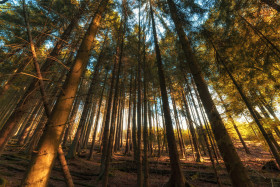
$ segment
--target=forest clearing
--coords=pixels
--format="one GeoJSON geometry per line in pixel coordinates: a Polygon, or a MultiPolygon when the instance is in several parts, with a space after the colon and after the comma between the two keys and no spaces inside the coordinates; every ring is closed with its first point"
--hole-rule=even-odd
{"type": "Polygon", "coordinates": [[[49,0],[1,0],[0,5],[0,186],[26,186],[30,187],[57,186],[131,186],[144,187],[153,186],[178,187],[201,186],[232,186],[236,187],[269,186],[273,187],[280,186],[280,107],[279,103],[280,73],[279,61],[280,57],[280,2],[275,0],[183,0],[49,0]]]}

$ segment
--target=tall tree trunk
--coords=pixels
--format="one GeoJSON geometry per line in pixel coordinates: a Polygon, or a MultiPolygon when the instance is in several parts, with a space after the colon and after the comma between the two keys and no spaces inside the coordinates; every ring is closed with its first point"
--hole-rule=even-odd
{"type": "Polygon", "coordinates": [[[133,97],[133,108],[132,125],[132,137],[133,147],[134,157],[134,161],[137,162],[137,137],[136,133],[137,135],[136,128],[136,110],[137,106],[136,101],[136,95],[137,83],[136,72],[135,74],[134,80],[133,97]]]}
{"type": "Polygon", "coordinates": [[[150,104],[149,100],[148,102],[148,108],[149,124],[149,138],[150,152],[152,156],[153,154],[153,149],[154,133],[152,119],[152,114],[153,116],[150,104]]]}
{"type": "Polygon", "coordinates": [[[175,25],[176,31],[179,37],[180,42],[185,55],[186,60],[188,61],[188,65],[195,81],[199,94],[206,111],[211,124],[212,128],[214,134],[224,161],[232,182],[233,186],[253,186],[253,183],[251,182],[246,170],[241,161],[229,136],[226,130],[222,120],[220,116],[212,99],[206,83],[202,75],[201,70],[195,57],[192,50],[191,46],[185,33],[183,28],[184,28],[177,13],[177,8],[173,0],[167,0],[172,19],[175,25]]]}
{"type": "Polygon", "coordinates": [[[131,138],[130,140],[131,134],[131,130],[130,126],[131,122],[131,111],[132,97],[132,93],[133,77],[132,73],[133,71],[131,67],[131,76],[130,81],[129,96],[129,103],[128,112],[127,133],[126,142],[125,151],[125,155],[130,155],[130,144],[131,138]]]}
{"type": "Polygon", "coordinates": [[[145,37],[144,35],[143,44],[144,42],[143,49],[143,67],[144,80],[143,84],[144,88],[143,92],[144,98],[143,97],[144,107],[144,117],[143,136],[143,140],[144,150],[143,161],[144,181],[143,185],[144,187],[148,187],[149,186],[149,182],[148,157],[148,118],[148,111],[147,86],[148,82],[147,77],[146,56],[145,37]]]}
{"type": "Polygon", "coordinates": [[[158,117],[157,110],[157,104],[155,96],[154,95],[155,104],[155,108],[156,122],[157,134],[158,148],[158,155],[156,156],[160,157],[161,155],[161,137],[159,129],[158,117]]]}
{"type": "Polygon", "coordinates": [[[53,110],[47,123],[46,128],[40,140],[39,145],[37,150],[32,157],[32,159],[29,167],[22,182],[22,186],[47,186],[47,184],[56,154],[64,131],[65,125],[69,116],[82,74],[88,63],[89,55],[99,26],[101,21],[101,17],[107,6],[109,0],[102,0],[97,11],[94,15],[92,21],[79,49],[75,60],[74,65],[65,82],[63,88],[64,91],[60,95],[55,105],[53,110]]]}
{"type": "Polygon", "coordinates": [[[168,101],[168,97],[166,87],[166,83],[165,78],[161,56],[159,47],[158,42],[156,30],[154,16],[151,3],[151,0],[150,0],[149,5],[150,3],[150,13],[152,21],[152,25],[154,42],[156,54],[156,58],[158,70],[159,80],[161,93],[162,97],[163,107],[164,116],[166,129],[166,133],[168,144],[170,161],[171,169],[171,176],[167,184],[167,186],[176,186],[181,187],[186,186],[190,186],[188,182],[186,180],[184,176],[181,168],[180,163],[175,137],[173,129],[172,122],[169,105],[168,101]]]}
{"type": "Polygon", "coordinates": [[[141,134],[142,134],[141,130],[142,122],[141,117],[142,119],[141,108],[142,104],[141,83],[141,70],[142,72],[141,65],[141,24],[140,19],[141,9],[140,11],[141,4],[141,0],[139,0],[138,17],[138,58],[137,85],[138,86],[137,89],[137,150],[136,154],[137,162],[137,186],[139,187],[143,187],[142,165],[141,161],[142,163],[141,157],[142,159],[141,152],[141,134]]]}

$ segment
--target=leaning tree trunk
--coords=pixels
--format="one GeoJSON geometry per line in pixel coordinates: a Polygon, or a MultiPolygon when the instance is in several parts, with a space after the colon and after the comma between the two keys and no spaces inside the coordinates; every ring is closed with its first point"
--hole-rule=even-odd
{"type": "Polygon", "coordinates": [[[193,52],[189,41],[184,31],[184,28],[177,13],[177,8],[173,0],[167,0],[173,22],[174,22],[176,31],[179,37],[180,42],[185,55],[186,60],[188,61],[188,65],[195,81],[199,94],[206,111],[211,124],[212,128],[214,134],[224,161],[232,182],[233,186],[254,186],[250,179],[246,170],[242,163],[228,134],[221,118],[212,99],[206,83],[204,79],[197,61],[193,52]]]}
{"type": "Polygon", "coordinates": [[[160,87],[162,97],[163,107],[164,116],[166,129],[166,133],[168,144],[170,161],[171,169],[171,176],[167,184],[167,186],[176,186],[181,187],[186,186],[190,186],[190,185],[186,180],[183,174],[180,164],[179,156],[175,139],[170,111],[168,100],[168,96],[167,94],[165,77],[161,57],[157,36],[154,18],[151,2],[151,0],[150,1],[150,13],[152,21],[152,25],[154,41],[158,71],[160,87]]]}
{"type": "Polygon", "coordinates": [[[89,55],[99,26],[101,21],[101,17],[107,6],[109,0],[102,0],[97,11],[94,15],[92,21],[86,34],[77,53],[73,68],[71,70],[64,84],[63,89],[64,90],[59,97],[56,103],[48,121],[46,128],[41,138],[39,143],[38,150],[33,156],[29,167],[22,182],[22,186],[47,186],[47,184],[53,164],[62,136],[68,116],[71,110],[72,105],[75,97],[82,74],[88,63],[89,55]]]}

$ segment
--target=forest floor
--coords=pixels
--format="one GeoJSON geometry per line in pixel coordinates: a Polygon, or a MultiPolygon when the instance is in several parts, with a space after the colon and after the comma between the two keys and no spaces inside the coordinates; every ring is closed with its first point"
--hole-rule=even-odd
{"type": "MultiPolygon", "coordinates": [[[[262,170],[262,166],[272,158],[269,152],[263,149],[261,143],[254,143],[247,141],[248,146],[252,154],[250,155],[246,154],[239,143],[235,144],[239,155],[248,171],[251,178],[255,185],[260,187],[267,186],[280,186],[280,171],[272,171],[262,170]]],[[[0,158],[0,177],[6,180],[8,186],[19,186],[29,162],[29,159],[20,152],[18,147],[12,144],[9,144],[8,148],[0,158]]],[[[98,182],[98,178],[100,163],[100,153],[95,153],[93,161],[88,161],[85,154],[83,154],[74,159],[68,161],[69,168],[74,181],[75,186],[81,187],[84,186],[102,186],[98,182]]],[[[113,155],[109,176],[109,186],[115,187],[132,186],[136,186],[137,174],[137,170],[136,165],[133,161],[133,156],[124,156],[122,152],[118,152],[113,155]]],[[[211,163],[208,157],[203,157],[204,161],[199,163],[195,162],[192,155],[188,154],[185,159],[181,159],[181,163],[184,174],[188,181],[195,186],[206,187],[218,186],[211,163]]],[[[170,173],[169,158],[165,152],[162,157],[149,157],[149,182],[151,187],[163,186],[168,180],[170,173]]],[[[65,186],[63,175],[58,161],[56,161],[52,171],[49,183],[49,187],[64,187],[65,186]]],[[[220,164],[217,168],[223,186],[231,186],[230,180],[226,170],[224,164],[220,164]]],[[[220,159],[219,163],[223,163],[220,159]]]]}

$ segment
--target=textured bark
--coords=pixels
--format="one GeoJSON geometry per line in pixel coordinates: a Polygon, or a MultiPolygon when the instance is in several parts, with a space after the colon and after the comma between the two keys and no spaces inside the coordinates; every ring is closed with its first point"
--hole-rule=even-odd
{"type": "Polygon", "coordinates": [[[213,132],[224,161],[228,172],[230,176],[233,186],[253,186],[253,183],[251,182],[246,170],[241,161],[227,132],[220,116],[212,99],[206,83],[202,75],[201,70],[196,59],[194,55],[189,41],[184,31],[182,23],[177,13],[177,8],[173,0],[167,0],[172,19],[175,25],[175,28],[179,38],[184,54],[198,90],[201,99],[204,106],[212,127],[213,132]]]}
{"type": "Polygon", "coordinates": [[[107,6],[109,0],[102,0],[97,11],[94,15],[91,23],[78,51],[73,67],[68,75],[63,87],[64,92],[60,94],[48,121],[44,132],[40,140],[38,147],[38,151],[34,152],[30,165],[28,169],[22,182],[22,186],[47,186],[47,184],[56,154],[64,131],[65,125],[69,116],[82,74],[88,63],[89,55],[99,26],[101,21],[101,17],[107,6]]]}

